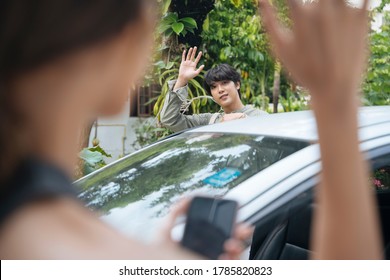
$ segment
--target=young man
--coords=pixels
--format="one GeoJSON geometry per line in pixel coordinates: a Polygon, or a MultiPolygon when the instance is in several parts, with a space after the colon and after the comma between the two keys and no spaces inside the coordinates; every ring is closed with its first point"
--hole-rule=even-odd
{"type": "Polygon", "coordinates": [[[183,103],[186,102],[188,94],[187,87],[188,82],[200,74],[204,67],[204,65],[197,67],[202,55],[200,51],[196,57],[197,48],[190,48],[186,56],[186,51],[183,52],[181,65],[180,66],[178,80],[169,82],[169,91],[167,95],[160,115],[162,124],[173,131],[176,132],[193,127],[233,120],[250,116],[258,116],[267,113],[248,105],[244,106],[240,98],[241,77],[234,68],[226,64],[221,64],[210,70],[206,73],[204,86],[208,93],[211,94],[215,102],[222,107],[223,113],[208,113],[189,115],[185,115],[180,112],[183,103]]]}

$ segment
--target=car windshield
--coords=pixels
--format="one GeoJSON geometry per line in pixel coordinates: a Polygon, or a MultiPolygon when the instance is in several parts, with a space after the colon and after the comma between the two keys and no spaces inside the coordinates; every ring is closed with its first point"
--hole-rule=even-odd
{"type": "Polygon", "coordinates": [[[222,196],[239,184],[276,162],[309,145],[307,142],[266,136],[219,133],[191,133],[187,132],[158,143],[131,155],[77,182],[80,189],[80,197],[86,204],[90,208],[101,212],[102,218],[127,234],[149,239],[159,222],[169,211],[170,206],[185,195],[204,194],[214,196],[222,196]]]}

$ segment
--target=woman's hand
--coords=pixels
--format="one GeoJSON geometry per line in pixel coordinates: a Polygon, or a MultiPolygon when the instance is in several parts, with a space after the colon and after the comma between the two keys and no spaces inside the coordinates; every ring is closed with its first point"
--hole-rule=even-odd
{"type": "Polygon", "coordinates": [[[294,80],[309,90],[312,96],[313,107],[317,105],[342,106],[346,103],[356,102],[356,94],[361,81],[366,62],[366,46],[368,26],[367,0],[364,0],[363,9],[348,7],[345,0],[319,0],[318,3],[304,4],[297,0],[287,0],[290,8],[290,12],[293,25],[291,30],[282,26],[278,20],[274,9],[267,0],[260,0],[260,13],[271,42],[273,52],[291,74],[294,80]]]}
{"type": "Polygon", "coordinates": [[[197,66],[202,56],[202,52],[199,52],[197,56],[196,57],[197,47],[193,47],[195,48],[190,48],[187,55],[186,54],[186,50],[184,50],[182,56],[182,61],[179,70],[179,76],[174,88],[175,89],[177,89],[186,85],[192,79],[199,75],[202,70],[204,69],[204,65],[201,65],[198,69],[197,66]]]}
{"type": "MultiPolygon", "coordinates": [[[[245,248],[245,241],[251,237],[253,233],[253,229],[251,226],[244,224],[236,224],[233,235],[230,239],[225,242],[224,246],[225,252],[218,258],[226,260],[230,259],[239,259],[240,255],[241,255],[245,248]]],[[[162,231],[162,238],[160,241],[166,245],[172,245],[176,247],[175,251],[185,257],[189,257],[185,255],[187,254],[191,254],[191,252],[183,249],[183,248],[173,241],[171,237],[171,231],[175,225],[177,218],[187,213],[191,200],[189,199],[184,199],[175,206],[170,214],[169,218],[162,231]],[[187,251],[184,255],[182,251],[187,251]]],[[[192,257],[204,258],[204,257],[197,255],[193,253],[192,257]]],[[[181,255],[176,255],[178,256],[173,256],[174,259],[181,255]]]]}
{"type": "Polygon", "coordinates": [[[267,0],[260,0],[260,11],[275,54],[298,83],[308,88],[312,97],[312,105],[316,117],[321,155],[322,170],[319,189],[316,191],[318,207],[314,213],[311,251],[315,252],[315,258],[324,259],[380,259],[382,248],[379,223],[374,197],[367,180],[369,174],[367,166],[359,149],[357,112],[358,104],[357,93],[366,63],[366,45],[368,29],[367,4],[369,0],[364,0],[363,9],[355,9],[348,7],[344,0],[320,0],[316,3],[303,5],[294,0],[288,0],[293,26],[291,31],[282,27],[276,17],[275,12],[267,0]]]}

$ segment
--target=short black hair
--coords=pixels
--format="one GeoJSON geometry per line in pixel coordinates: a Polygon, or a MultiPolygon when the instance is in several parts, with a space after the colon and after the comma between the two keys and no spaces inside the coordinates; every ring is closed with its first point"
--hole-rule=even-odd
{"type": "MultiPolygon", "coordinates": [[[[228,64],[221,64],[216,66],[211,69],[205,74],[204,83],[204,87],[209,94],[211,94],[211,90],[210,87],[214,82],[221,81],[232,81],[236,84],[237,82],[241,83],[241,77],[237,70],[228,64]]],[[[241,98],[240,88],[239,90],[238,88],[239,97],[241,98]]]]}

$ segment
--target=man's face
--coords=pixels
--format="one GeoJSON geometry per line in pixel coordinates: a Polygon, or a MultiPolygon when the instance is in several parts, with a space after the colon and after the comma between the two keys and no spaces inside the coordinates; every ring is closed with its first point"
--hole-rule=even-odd
{"type": "Polygon", "coordinates": [[[210,86],[210,90],[212,95],[214,99],[222,108],[231,106],[233,104],[239,101],[240,100],[238,92],[239,87],[240,89],[240,85],[239,83],[235,84],[233,81],[227,80],[223,80],[225,81],[217,81],[213,82],[210,86]]]}

